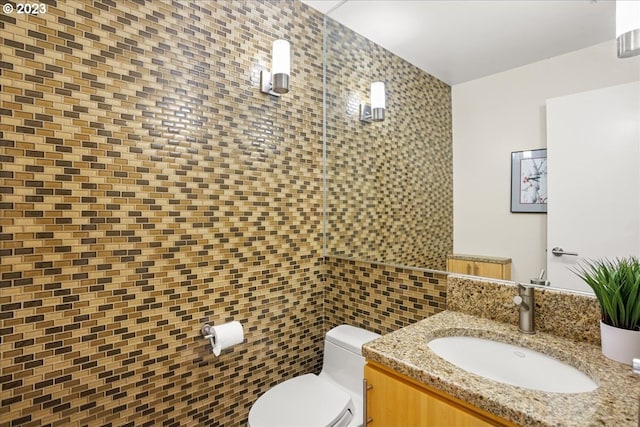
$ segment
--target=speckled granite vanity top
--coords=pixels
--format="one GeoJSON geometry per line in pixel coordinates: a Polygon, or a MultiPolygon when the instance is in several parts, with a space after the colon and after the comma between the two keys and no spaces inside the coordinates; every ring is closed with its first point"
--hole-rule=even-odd
{"type": "Polygon", "coordinates": [[[510,421],[523,426],[637,426],[640,394],[640,378],[632,374],[630,367],[604,358],[598,345],[574,341],[542,332],[531,335],[520,334],[516,326],[454,311],[445,311],[386,335],[363,346],[363,355],[369,360],[375,361],[396,371],[510,421]],[[591,377],[599,386],[597,390],[588,393],[562,394],[530,390],[497,382],[466,372],[441,358],[431,351],[426,343],[431,339],[450,335],[461,335],[482,337],[513,344],[543,352],[577,368],[591,377]]]}

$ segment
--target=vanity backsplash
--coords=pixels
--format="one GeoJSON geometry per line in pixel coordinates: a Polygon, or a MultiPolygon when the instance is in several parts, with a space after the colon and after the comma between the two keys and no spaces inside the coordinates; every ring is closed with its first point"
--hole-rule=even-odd
{"type": "MultiPolygon", "coordinates": [[[[536,331],[544,332],[581,342],[588,342],[600,346],[600,307],[595,296],[584,295],[555,289],[535,288],[535,303],[536,307],[535,320],[536,331]]],[[[516,283],[495,281],[471,278],[465,276],[449,275],[447,287],[447,310],[460,312],[501,322],[517,325],[519,308],[513,303],[513,297],[518,294],[516,283]]]]}

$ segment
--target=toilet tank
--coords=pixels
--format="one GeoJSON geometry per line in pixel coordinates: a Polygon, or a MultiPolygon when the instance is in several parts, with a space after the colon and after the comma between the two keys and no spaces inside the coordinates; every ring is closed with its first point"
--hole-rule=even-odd
{"type": "Polygon", "coordinates": [[[362,394],[362,388],[363,372],[365,360],[361,353],[361,348],[363,344],[372,340],[380,337],[380,335],[363,329],[347,325],[340,325],[330,330],[326,335],[324,345],[323,367],[320,375],[327,375],[334,381],[357,395],[362,394]]]}

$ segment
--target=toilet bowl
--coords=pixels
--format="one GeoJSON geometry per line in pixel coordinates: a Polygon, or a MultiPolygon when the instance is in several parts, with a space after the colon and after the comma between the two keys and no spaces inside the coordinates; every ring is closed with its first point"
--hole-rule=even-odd
{"type": "Polygon", "coordinates": [[[275,386],[259,397],[250,409],[248,423],[248,427],[361,427],[363,422],[362,405],[362,383],[365,360],[361,353],[361,347],[365,343],[381,336],[377,334],[348,325],[340,325],[330,330],[325,336],[324,347],[323,367],[320,375],[306,374],[290,379],[275,386]]]}

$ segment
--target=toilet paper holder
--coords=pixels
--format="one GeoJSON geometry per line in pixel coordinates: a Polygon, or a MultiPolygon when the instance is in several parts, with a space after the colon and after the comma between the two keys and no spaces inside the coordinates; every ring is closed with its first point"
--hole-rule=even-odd
{"type": "Polygon", "coordinates": [[[212,351],[215,356],[220,356],[221,351],[234,345],[242,343],[244,340],[243,328],[241,323],[237,321],[234,321],[215,326],[205,323],[201,328],[201,333],[205,339],[210,340],[212,351]]]}
{"type": "Polygon", "coordinates": [[[212,353],[216,347],[216,338],[213,332],[212,326],[207,323],[206,323],[201,327],[201,332],[204,338],[209,340],[212,348],[212,353]]]}
{"type": "Polygon", "coordinates": [[[212,342],[212,346],[214,343],[214,337],[211,332],[211,326],[207,323],[206,323],[202,326],[201,331],[202,334],[205,339],[210,339],[212,342]]]}

